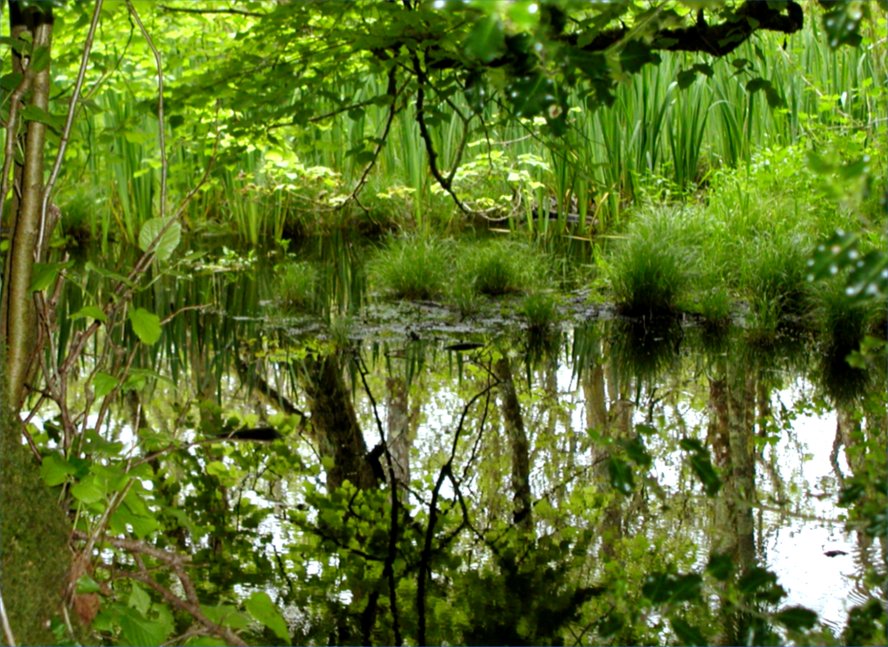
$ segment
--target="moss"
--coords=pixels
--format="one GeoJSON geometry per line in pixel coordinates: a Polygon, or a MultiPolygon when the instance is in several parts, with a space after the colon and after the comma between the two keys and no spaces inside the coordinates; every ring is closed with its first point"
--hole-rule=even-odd
{"type": "MultiPolygon", "coordinates": [[[[50,617],[60,612],[63,599],[63,588],[70,562],[67,519],[57,503],[57,497],[41,482],[38,466],[30,452],[20,443],[16,424],[4,406],[0,423],[0,578],[4,602],[12,630],[19,645],[57,643],[49,628],[50,617]]],[[[0,644],[6,644],[4,637],[0,633],[0,644]]]]}

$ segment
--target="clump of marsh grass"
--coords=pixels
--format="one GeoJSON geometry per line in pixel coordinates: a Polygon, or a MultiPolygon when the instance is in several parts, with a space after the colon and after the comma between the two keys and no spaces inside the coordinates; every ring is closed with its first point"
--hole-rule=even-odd
{"type": "Polygon", "coordinates": [[[445,293],[452,266],[448,245],[444,242],[433,238],[417,237],[391,238],[386,245],[369,264],[369,274],[374,285],[383,291],[397,298],[412,300],[434,299],[441,296],[445,293]]]}
{"type": "Polygon", "coordinates": [[[822,346],[820,370],[820,383],[827,395],[835,402],[848,402],[860,395],[869,383],[869,373],[863,366],[852,365],[847,358],[859,350],[874,317],[873,304],[868,301],[850,299],[846,293],[843,280],[832,280],[817,291],[814,312],[819,324],[822,346]]]}
{"type": "Polygon", "coordinates": [[[626,238],[617,248],[611,257],[607,272],[615,301],[620,312],[625,315],[650,317],[674,315],[679,311],[679,304],[685,293],[690,282],[690,269],[694,254],[683,233],[683,229],[676,219],[664,214],[655,214],[638,219],[629,230],[626,238]]]}
{"type": "Polygon", "coordinates": [[[740,289],[748,297],[750,305],[750,328],[754,334],[768,336],[776,334],[781,327],[802,325],[811,308],[810,285],[806,278],[807,272],[807,251],[810,246],[796,235],[760,239],[757,244],[746,246],[747,256],[742,262],[740,274],[740,289]]]}
{"type": "Polygon", "coordinates": [[[491,240],[469,245],[458,251],[458,279],[456,293],[468,288],[471,293],[490,296],[499,296],[509,294],[528,293],[536,287],[544,285],[549,273],[547,264],[542,254],[528,245],[506,240],[491,240]]]}
{"type": "Polygon", "coordinates": [[[314,303],[316,288],[318,282],[318,271],[315,266],[307,262],[300,261],[287,263],[276,267],[275,287],[278,301],[284,310],[293,311],[308,308],[314,303]]]}

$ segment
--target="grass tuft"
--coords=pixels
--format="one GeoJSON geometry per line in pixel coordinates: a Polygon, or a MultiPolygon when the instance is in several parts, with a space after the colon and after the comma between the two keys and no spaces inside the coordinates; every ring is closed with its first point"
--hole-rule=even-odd
{"type": "Polygon", "coordinates": [[[629,231],[626,240],[618,246],[608,267],[608,274],[618,309],[623,315],[651,317],[673,315],[679,311],[679,302],[690,282],[689,267],[692,263],[692,252],[681,236],[681,227],[673,219],[663,215],[655,215],[637,220],[629,231]]]}
{"type": "Polygon", "coordinates": [[[432,299],[440,297],[445,293],[451,265],[449,250],[446,243],[436,239],[419,237],[405,237],[390,240],[369,264],[369,272],[372,282],[381,290],[401,299],[415,300],[432,299]]]}

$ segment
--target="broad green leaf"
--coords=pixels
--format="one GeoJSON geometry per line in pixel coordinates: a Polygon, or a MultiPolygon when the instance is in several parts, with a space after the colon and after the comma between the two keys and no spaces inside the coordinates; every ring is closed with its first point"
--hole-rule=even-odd
{"type": "Polygon", "coordinates": [[[634,485],[634,478],[631,466],[625,461],[617,457],[611,457],[608,462],[608,468],[611,485],[623,495],[628,495],[632,493],[634,485]]]}
{"type": "Polygon", "coordinates": [[[76,581],[76,593],[81,594],[100,593],[101,589],[100,585],[90,576],[88,574],[84,574],[76,581]]]}
{"type": "Polygon", "coordinates": [[[76,468],[72,465],[59,454],[53,453],[44,457],[40,469],[40,475],[46,485],[51,486],[59,485],[67,480],[67,477],[76,474],[76,468]]]}
{"type": "Polygon", "coordinates": [[[74,498],[86,504],[95,503],[104,499],[107,493],[106,487],[93,474],[89,474],[82,480],[71,487],[71,493],[74,498]]]}
{"type": "Polygon", "coordinates": [[[128,315],[133,331],[143,343],[150,345],[155,344],[160,338],[162,331],[160,320],[158,316],[142,308],[134,308],[129,311],[128,315]]]}
{"type": "Polygon", "coordinates": [[[120,625],[122,644],[131,645],[159,645],[165,642],[171,633],[171,628],[167,623],[148,618],[137,610],[132,608],[121,609],[119,621],[120,625]]]}
{"type": "Polygon", "coordinates": [[[147,615],[151,605],[151,599],[147,592],[136,582],[132,582],[132,589],[127,604],[132,608],[137,610],[143,615],[147,615]]]}
{"type": "Polygon", "coordinates": [[[22,111],[21,115],[24,121],[32,121],[45,124],[53,130],[57,132],[61,130],[61,124],[60,119],[47,111],[30,103],[22,111]]]}
{"type": "Polygon", "coordinates": [[[60,271],[70,266],[71,262],[61,262],[57,263],[34,263],[31,283],[30,288],[32,292],[44,290],[54,283],[60,271]]]}
{"type": "Polygon", "coordinates": [[[817,613],[804,607],[798,606],[786,607],[775,615],[776,621],[791,630],[799,631],[812,628],[817,622],[818,618],[817,613]]]}
{"type": "Polygon", "coordinates": [[[50,48],[46,46],[37,46],[32,53],[30,63],[30,67],[35,73],[49,68],[51,59],[50,52],[50,48]]]}
{"type": "Polygon", "coordinates": [[[245,608],[255,620],[272,630],[273,633],[283,640],[288,641],[290,638],[286,623],[278,608],[274,604],[266,592],[258,591],[252,594],[245,602],[245,608]]]}
{"type": "Polygon", "coordinates": [[[97,372],[93,380],[93,386],[95,397],[100,399],[109,394],[119,384],[119,380],[115,377],[109,374],[102,372],[97,372]]]}
{"type": "Polygon", "coordinates": [[[102,308],[93,305],[91,306],[85,306],[70,316],[70,320],[74,320],[87,317],[95,319],[102,322],[106,322],[107,318],[102,308]]]}
{"type": "Polygon", "coordinates": [[[235,607],[230,605],[222,605],[210,606],[202,605],[201,608],[208,618],[217,623],[231,628],[237,630],[246,629],[250,624],[250,619],[235,607]]]}
{"type": "Polygon", "coordinates": [[[177,222],[170,222],[161,218],[152,218],[144,223],[139,234],[139,246],[142,251],[148,251],[154,241],[157,240],[154,252],[158,260],[163,261],[167,260],[179,244],[181,239],[181,225],[177,222]]]}
{"type": "Polygon", "coordinates": [[[709,642],[698,628],[690,624],[685,620],[681,618],[671,618],[670,623],[680,644],[685,645],[708,645],[709,642]]]}
{"type": "Polygon", "coordinates": [[[490,15],[478,20],[465,41],[464,50],[467,56],[488,63],[492,61],[503,54],[505,50],[505,35],[502,23],[498,16],[490,15]]]}
{"type": "Polygon", "coordinates": [[[706,566],[706,571],[712,575],[716,580],[725,581],[729,578],[734,571],[734,562],[730,555],[723,553],[712,554],[706,566]]]}

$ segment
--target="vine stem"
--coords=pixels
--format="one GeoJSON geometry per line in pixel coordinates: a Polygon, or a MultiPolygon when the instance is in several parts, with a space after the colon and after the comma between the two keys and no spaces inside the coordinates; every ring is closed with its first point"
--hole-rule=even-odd
{"type": "Polygon", "coordinates": [[[75,116],[92,47],[104,0],[95,0],[91,22],[83,49],[81,61],[72,96],[70,100],[66,120],[60,141],[58,150],[50,176],[44,188],[41,209],[39,234],[34,253],[36,262],[44,246],[48,208],[52,190],[56,182],[63,162],[75,116]]]}

